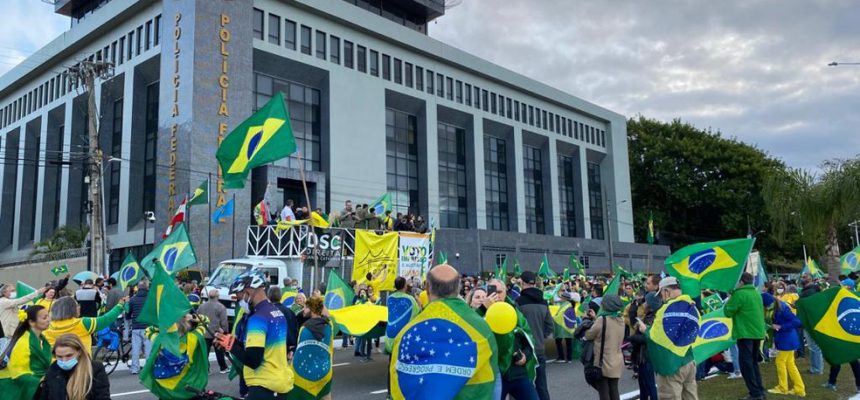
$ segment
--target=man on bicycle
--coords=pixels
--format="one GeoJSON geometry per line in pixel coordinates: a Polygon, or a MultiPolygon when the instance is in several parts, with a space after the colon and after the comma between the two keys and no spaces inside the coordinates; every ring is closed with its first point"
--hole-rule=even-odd
{"type": "Polygon", "coordinates": [[[286,393],[292,389],[294,379],[292,371],[288,366],[286,348],[287,328],[286,319],[282,312],[267,299],[266,291],[267,281],[261,272],[253,270],[239,275],[230,288],[230,293],[235,294],[241,307],[245,308],[248,316],[245,320],[245,343],[231,343],[228,335],[216,334],[220,346],[225,347],[243,364],[243,375],[248,387],[247,400],[268,399],[286,399],[286,393]]]}

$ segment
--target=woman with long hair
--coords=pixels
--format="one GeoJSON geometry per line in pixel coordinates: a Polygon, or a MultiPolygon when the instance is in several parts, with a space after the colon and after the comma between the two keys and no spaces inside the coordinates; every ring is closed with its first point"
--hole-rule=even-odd
{"type": "Polygon", "coordinates": [[[52,345],[53,345],[58,337],[64,334],[70,333],[76,335],[82,342],[87,353],[91,352],[93,333],[101,330],[113,324],[122,313],[124,306],[127,301],[127,297],[122,298],[115,307],[108,312],[96,318],[86,317],[80,317],[80,306],[74,298],[70,297],[61,297],[53,302],[51,309],[51,322],[49,327],[45,332],[45,336],[52,345]]]}
{"type": "Polygon", "coordinates": [[[4,399],[27,400],[33,399],[40,382],[51,362],[51,348],[43,333],[48,327],[50,322],[49,312],[41,306],[34,305],[29,307],[26,311],[19,311],[19,318],[20,322],[12,337],[10,343],[11,349],[3,352],[3,356],[8,356],[8,363],[5,369],[0,369],[0,391],[4,399]]]}
{"type": "Polygon", "coordinates": [[[105,400],[110,399],[110,383],[102,363],[94,362],[89,353],[85,350],[83,342],[75,334],[63,334],[57,338],[52,352],[56,360],[48,369],[44,384],[39,399],[44,400],[105,400]]]}

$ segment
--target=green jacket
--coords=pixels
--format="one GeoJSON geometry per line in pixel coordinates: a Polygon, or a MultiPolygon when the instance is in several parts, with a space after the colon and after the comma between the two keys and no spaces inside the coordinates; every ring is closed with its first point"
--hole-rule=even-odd
{"type": "Polygon", "coordinates": [[[761,296],[757,288],[752,285],[748,285],[735,289],[731,292],[731,296],[724,306],[725,315],[733,320],[733,339],[764,339],[766,331],[764,310],[761,296]]]}

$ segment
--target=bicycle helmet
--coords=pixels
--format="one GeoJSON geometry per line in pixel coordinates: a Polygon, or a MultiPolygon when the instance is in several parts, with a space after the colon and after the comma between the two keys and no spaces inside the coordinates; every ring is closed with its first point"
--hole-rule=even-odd
{"type": "Polygon", "coordinates": [[[257,289],[266,286],[266,279],[260,271],[256,270],[252,270],[243,273],[238,276],[231,285],[229,289],[229,293],[232,294],[240,292],[247,288],[257,289]]]}

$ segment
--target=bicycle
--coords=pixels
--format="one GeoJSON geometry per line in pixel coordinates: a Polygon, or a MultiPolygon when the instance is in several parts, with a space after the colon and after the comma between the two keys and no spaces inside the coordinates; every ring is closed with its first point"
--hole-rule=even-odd
{"type": "Polygon", "coordinates": [[[116,327],[110,327],[98,332],[94,335],[96,339],[97,347],[93,355],[93,359],[102,362],[105,368],[105,372],[109,375],[113,372],[119,364],[128,361],[131,353],[131,344],[130,340],[124,340],[121,329],[116,327]]]}
{"type": "Polygon", "coordinates": [[[241,400],[241,398],[228,395],[210,390],[202,389],[204,390],[197,389],[191,386],[186,386],[185,389],[187,391],[195,394],[194,400],[241,400]]]}

